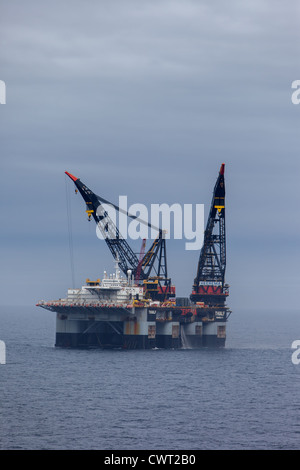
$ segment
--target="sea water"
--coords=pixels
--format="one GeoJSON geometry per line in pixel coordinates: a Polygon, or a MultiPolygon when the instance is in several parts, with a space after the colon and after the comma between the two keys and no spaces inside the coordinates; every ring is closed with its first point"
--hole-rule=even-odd
{"type": "Polygon", "coordinates": [[[291,346],[294,340],[300,339],[300,312],[235,312],[230,317],[227,326],[227,340],[225,349],[137,350],[76,350],[55,348],[55,314],[35,307],[2,307],[0,311],[0,338],[6,345],[6,364],[0,364],[0,449],[50,449],[159,450],[228,449],[300,449],[300,365],[293,363],[291,346]]]}

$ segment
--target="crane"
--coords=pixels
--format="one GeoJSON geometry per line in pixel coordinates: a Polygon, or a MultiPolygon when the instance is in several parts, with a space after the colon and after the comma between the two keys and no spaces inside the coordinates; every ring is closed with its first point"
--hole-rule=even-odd
{"type": "Polygon", "coordinates": [[[225,164],[222,163],[217,180],[215,184],[210,210],[204,235],[204,241],[200,253],[196,275],[193,286],[192,293],[190,297],[192,301],[196,302],[203,301],[210,306],[223,305],[228,294],[228,286],[225,282],[226,256],[225,219],[225,182],[224,178],[225,164]]]}
{"type": "Polygon", "coordinates": [[[111,203],[102,197],[97,195],[78,178],[66,171],[67,176],[73,181],[77,189],[86,203],[86,212],[90,221],[93,218],[101,232],[105,241],[115,260],[118,260],[120,268],[127,277],[128,270],[130,270],[135,278],[139,269],[138,278],[143,281],[144,287],[146,291],[146,296],[150,297],[154,300],[165,300],[169,295],[174,295],[175,289],[171,284],[171,280],[168,276],[166,251],[165,232],[160,228],[158,228],[123,210],[116,205],[111,203]],[[158,235],[142,259],[139,259],[130,246],[121,234],[113,221],[110,217],[103,204],[108,204],[114,207],[117,211],[124,212],[129,217],[139,221],[158,231],[158,235]]]}
{"type": "Polygon", "coordinates": [[[145,251],[146,242],[146,238],[144,238],[142,244],[140,253],[139,262],[136,273],[135,280],[138,285],[140,281],[140,278],[142,266],[143,259],[145,251]]]}

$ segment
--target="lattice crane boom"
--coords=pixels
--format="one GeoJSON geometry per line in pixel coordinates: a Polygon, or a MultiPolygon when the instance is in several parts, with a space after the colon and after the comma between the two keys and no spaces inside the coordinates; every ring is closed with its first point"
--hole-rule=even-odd
{"type": "Polygon", "coordinates": [[[154,274],[160,289],[157,294],[158,297],[166,297],[170,290],[171,286],[171,279],[168,278],[166,255],[166,244],[163,230],[154,226],[149,223],[142,220],[137,217],[125,212],[127,216],[139,221],[158,231],[158,235],[142,259],[139,259],[127,242],[122,236],[117,227],[109,216],[102,203],[111,205],[117,210],[123,212],[120,208],[101,197],[97,195],[77,178],[68,172],[65,172],[73,182],[86,203],[86,212],[90,221],[92,216],[101,232],[101,233],[113,256],[119,263],[120,268],[126,276],[129,269],[134,277],[139,276],[139,280],[147,281],[154,274]]]}
{"type": "Polygon", "coordinates": [[[210,210],[204,235],[204,240],[202,248],[200,252],[196,276],[194,280],[193,288],[191,296],[191,300],[196,301],[205,301],[211,304],[225,302],[225,297],[228,293],[227,285],[225,283],[226,257],[225,211],[225,183],[224,176],[225,166],[224,162],[221,166],[217,180],[215,184],[210,210]]]}

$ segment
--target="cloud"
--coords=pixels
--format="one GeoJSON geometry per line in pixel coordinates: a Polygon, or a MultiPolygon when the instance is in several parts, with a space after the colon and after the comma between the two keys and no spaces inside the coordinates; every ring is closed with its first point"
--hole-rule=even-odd
{"type": "MultiPolygon", "coordinates": [[[[279,252],[284,252],[289,244],[294,244],[299,225],[292,202],[296,202],[297,209],[299,108],[291,103],[291,82],[299,77],[296,55],[299,39],[297,2],[290,2],[288,7],[279,1],[225,2],[186,0],[88,2],[78,1],[28,2],[3,2],[1,18],[1,77],[7,84],[7,104],[0,107],[1,168],[2,172],[1,193],[2,234],[6,248],[14,260],[14,234],[19,233],[19,243],[22,247],[22,235],[28,239],[21,258],[25,265],[40,256],[35,247],[38,241],[65,240],[65,169],[77,175],[98,193],[115,202],[120,194],[127,194],[131,203],[139,202],[147,204],[163,202],[204,203],[209,208],[212,189],[221,163],[226,162],[227,214],[228,242],[231,246],[229,264],[238,270],[242,252],[246,283],[255,282],[258,266],[252,263],[254,250],[263,264],[270,287],[274,276],[281,278],[280,270],[274,272],[275,247],[265,255],[265,246],[272,242],[279,252]]],[[[193,278],[197,259],[177,257],[171,245],[173,268],[178,279],[182,263],[193,278]]],[[[288,251],[284,265],[290,265],[295,277],[297,272],[292,252],[288,251]]],[[[74,228],[79,237],[84,237],[86,227],[79,220],[74,228]]],[[[291,304],[296,304],[296,295],[289,291],[289,282],[285,281],[291,304]]],[[[82,207],[77,202],[74,220],[81,215],[82,207]]],[[[238,303],[243,298],[235,292],[233,302],[238,303]]],[[[87,270],[82,260],[77,269],[87,270]]],[[[49,271],[49,280],[55,271],[53,265],[49,271]]],[[[7,267],[15,273],[16,264],[7,267]]],[[[12,290],[8,285],[7,298],[12,290]]]]}

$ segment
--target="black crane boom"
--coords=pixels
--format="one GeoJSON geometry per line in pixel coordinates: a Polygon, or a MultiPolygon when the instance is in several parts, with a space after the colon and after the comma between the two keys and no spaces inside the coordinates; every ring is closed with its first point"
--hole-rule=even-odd
{"type": "Polygon", "coordinates": [[[196,276],[194,280],[192,293],[190,297],[192,301],[204,301],[211,305],[221,304],[225,302],[225,297],[228,293],[227,285],[225,283],[226,255],[225,211],[225,184],[224,177],[225,165],[224,162],[221,166],[217,180],[214,189],[210,210],[204,235],[204,240],[202,248],[200,252],[196,276]]]}
{"type": "MultiPolygon", "coordinates": [[[[148,284],[153,286],[153,280],[155,280],[155,297],[164,299],[171,294],[171,279],[168,278],[166,255],[166,244],[163,230],[152,225],[126,212],[127,216],[158,230],[158,235],[141,261],[137,256],[123,237],[115,224],[109,215],[102,203],[112,205],[116,210],[124,212],[117,206],[97,195],[77,178],[68,172],[64,172],[72,179],[86,204],[86,212],[90,221],[92,216],[101,232],[101,233],[115,260],[118,260],[120,268],[126,276],[130,269],[134,278],[139,270],[139,279],[146,282],[146,290],[148,284]],[[154,270],[155,276],[151,278],[152,271],[154,270]]],[[[152,296],[154,292],[152,288],[152,296]]]]}

